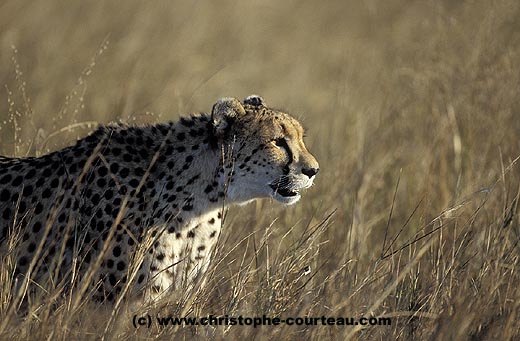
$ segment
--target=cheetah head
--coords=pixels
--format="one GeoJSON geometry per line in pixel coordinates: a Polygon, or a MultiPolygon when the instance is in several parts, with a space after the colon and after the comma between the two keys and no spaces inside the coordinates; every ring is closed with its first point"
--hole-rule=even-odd
{"type": "Polygon", "coordinates": [[[254,95],[248,97],[242,102],[234,98],[223,98],[214,105],[212,112],[212,120],[214,135],[227,152],[228,155],[232,155],[232,176],[229,182],[227,193],[228,198],[233,202],[243,203],[253,199],[270,197],[284,204],[295,204],[300,198],[300,192],[312,185],[315,177],[319,170],[319,165],[315,158],[307,149],[303,141],[304,133],[301,124],[295,119],[286,113],[267,107],[261,97],[254,95]]]}

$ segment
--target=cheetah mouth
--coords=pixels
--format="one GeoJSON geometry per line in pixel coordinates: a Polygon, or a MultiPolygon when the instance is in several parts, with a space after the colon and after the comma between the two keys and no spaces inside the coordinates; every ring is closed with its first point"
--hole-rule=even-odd
{"type": "Polygon", "coordinates": [[[271,188],[278,194],[284,197],[291,197],[299,195],[299,192],[285,188],[278,188],[275,186],[271,185],[271,188]]]}
{"type": "Polygon", "coordinates": [[[272,193],[272,197],[278,201],[283,203],[286,204],[292,204],[296,202],[300,199],[301,196],[298,189],[289,189],[291,188],[277,186],[276,184],[271,184],[270,187],[273,191],[272,193]]]}

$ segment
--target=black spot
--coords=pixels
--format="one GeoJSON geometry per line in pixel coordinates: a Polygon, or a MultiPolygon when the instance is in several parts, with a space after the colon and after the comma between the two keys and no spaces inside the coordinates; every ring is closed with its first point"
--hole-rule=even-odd
{"type": "Polygon", "coordinates": [[[200,174],[199,174],[195,176],[190,179],[187,183],[187,185],[190,185],[194,183],[200,176],[200,174]]]}
{"type": "Polygon", "coordinates": [[[36,187],[40,187],[45,183],[45,179],[44,178],[40,178],[36,181],[35,185],[36,187]]]}
{"type": "Polygon", "coordinates": [[[129,185],[134,188],[137,188],[139,184],[139,181],[136,179],[132,179],[131,181],[130,179],[129,185]]]}
{"type": "MultiPolygon", "coordinates": [[[[174,147],[172,145],[168,145],[164,151],[163,155],[160,156],[170,156],[172,155],[174,151],[174,147]]],[[[171,143],[171,141],[169,140],[166,142],[171,143]]]]}
{"type": "Polygon", "coordinates": [[[109,189],[110,190],[107,190],[104,194],[104,196],[106,200],[110,200],[113,196],[113,191],[109,189]]]}
{"type": "Polygon", "coordinates": [[[194,126],[194,122],[193,119],[189,119],[184,117],[182,119],[181,117],[180,123],[186,127],[190,127],[194,126]]]}
{"type": "Polygon", "coordinates": [[[26,265],[28,262],[27,258],[24,256],[23,256],[19,258],[18,261],[18,265],[22,267],[26,265]]]}
{"type": "Polygon", "coordinates": [[[215,223],[215,219],[213,218],[212,218],[207,222],[210,224],[214,224],[215,223]]]}
{"type": "Polygon", "coordinates": [[[140,157],[144,159],[146,159],[148,156],[148,151],[145,149],[140,149],[139,152],[138,151],[140,157]]]}
{"type": "Polygon", "coordinates": [[[140,284],[144,281],[145,277],[144,273],[143,275],[142,273],[140,276],[139,274],[138,280],[138,284],[140,284]]]}
{"type": "Polygon", "coordinates": [[[119,148],[116,147],[111,149],[111,153],[115,156],[119,156],[121,154],[122,150],[119,148]]]}
{"type": "Polygon", "coordinates": [[[192,230],[191,230],[187,233],[187,237],[190,238],[194,238],[195,236],[195,232],[192,230]]]}
{"type": "Polygon", "coordinates": [[[99,178],[97,181],[97,186],[101,188],[104,188],[105,187],[107,183],[105,179],[103,178],[99,178]]]}
{"type": "Polygon", "coordinates": [[[0,179],[0,184],[4,184],[4,185],[10,182],[12,178],[13,177],[9,174],[7,174],[1,178],[0,179]]]}
{"type": "Polygon", "coordinates": [[[177,137],[178,140],[181,141],[185,140],[185,133],[182,132],[178,134],[177,137]]]}
{"type": "Polygon", "coordinates": [[[98,175],[102,177],[106,176],[108,172],[108,169],[104,166],[102,166],[98,168],[98,175]]]}
{"type": "Polygon", "coordinates": [[[119,261],[117,264],[117,270],[121,271],[125,269],[125,263],[123,261],[119,261]]]}
{"type": "Polygon", "coordinates": [[[93,143],[98,141],[96,134],[99,134],[99,131],[97,131],[92,134],[86,137],[85,140],[88,143],[93,143]]]}
{"type": "Polygon", "coordinates": [[[48,198],[52,195],[52,191],[51,190],[47,188],[48,189],[45,189],[42,193],[42,198],[48,198]]]}
{"type": "Polygon", "coordinates": [[[141,177],[145,174],[145,170],[141,167],[138,167],[134,169],[134,175],[141,177]]]}
{"type": "Polygon", "coordinates": [[[35,243],[31,243],[28,245],[28,249],[27,249],[29,253],[30,253],[34,252],[36,248],[36,244],[35,243]]]}
{"type": "Polygon", "coordinates": [[[121,254],[121,248],[119,246],[115,246],[113,249],[113,253],[112,251],[114,257],[119,257],[121,254]]]}
{"type": "Polygon", "coordinates": [[[27,180],[31,179],[35,176],[36,172],[36,170],[34,169],[30,169],[25,175],[25,179],[27,180]]]}
{"type": "Polygon", "coordinates": [[[47,178],[51,176],[52,174],[52,169],[50,168],[46,168],[45,170],[44,168],[43,174],[42,172],[43,177],[47,178]]]}
{"type": "Polygon", "coordinates": [[[91,202],[96,204],[99,203],[100,199],[100,195],[97,193],[96,193],[92,196],[91,201],[91,202]]]}
{"type": "Polygon", "coordinates": [[[205,246],[203,245],[199,246],[197,249],[198,251],[202,251],[205,250],[205,246]]]}
{"type": "Polygon", "coordinates": [[[57,179],[53,179],[50,184],[51,187],[53,188],[57,188],[59,185],[59,179],[55,178],[57,179]]]}
{"type": "Polygon", "coordinates": [[[18,210],[19,214],[23,214],[24,211],[25,213],[26,207],[26,203],[23,201],[22,200],[19,204],[18,210]]]}
{"type": "MultiPolygon", "coordinates": [[[[113,287],[117,282],[117,280],[114,274],[113,273],[109,275],[109,282],[113,287]]],[[[108,299],[109,299],[108,295],[107,298],[108,299]]],[[[109,296],[111,294],[110,292],[109,296]]]]}
{"type": "Polygon", "coordinates": [[[117,173],[119,169],[119,165],[116,163],[112,163],[110,166],[110,172],[114,174],[116,174],[117,173]]]}
{"type": "Polygon", "coordinates": [[[161,253],[157,255],[156,258],[157,260],[162,261],[165,257],[164,253],[161,253]]]}
{"type": "Polygon", "coordinates": [[[210,236],[208,237],[213,238],[216,236],[217,231],[212,231],[214,232],[211,232],[210,236]]]}
{"type": "Polygon", "coordinates": [[[40,230],[42,226],[43,225],[39,222],[35,222],[32,227],[33,234],[34,233],[38,233],[40,230]]]}
{"type": "Polygon", "coordinates": [[[33,192],[33,187],[31,185],[27,185],[29,186],[24,187],[23,192],[23,196],[30,196],[33,192]]]}
{"type": "Polygon", "coordinates": [[[114,261],[112,259],[108,259],[110,260],[107,260],[106,264],[108,268],[113,268],[114,264],[114,261]]]}
{"type": "MultiPolygon", "coordinates": [[[[10,219],[10,216],[11,212],[9,207],[7,207],[4,211],[2,217],[6,220],[10,219]]],[[[5,230],[7,230],[6,228],[5,230]]]]}
{"type": "Polygon", "coordinates": [[[63,214],[62,212],[58,218],[58,222],[60,223],[64,223],[66,219],[66,215],[63,211],[63,214]]]}
{"type": "Polygon", "coordinates": [[[6,189],[4,189],[0,194],[0,201],[8,201],[11,196],[10,192],[6,189]]]}
{"type": "Polygon", "coordinates": [[[180,146],[175,149],[180,153],[184,152],[186,149],[184,146],[180,146]]]}

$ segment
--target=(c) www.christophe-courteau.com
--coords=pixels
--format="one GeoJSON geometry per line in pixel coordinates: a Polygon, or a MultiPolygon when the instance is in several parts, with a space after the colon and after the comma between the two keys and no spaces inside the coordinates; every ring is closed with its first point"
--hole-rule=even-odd
{"type": "Polygon", "coordinates": [[[288,317],[284,318],[276,317],[270,317],[265,315],[253,317],[245,317],[241,315],[237,317],[208,315],[204,317],[179,317],[169,316],[165,317],[146,315],[134,315],[132,320],[134,328],[144,327],[149,328],[154,324],[165,327],[178,325],[191,326],[249,326],[253,327],[266,326],[289,325],[344,326],[355,326],[359,325],[366,326],[372,326],[391,325],[391,318],[387,317],[361,317],[357,318],[351,317],[329,317],[325,316],[315,317],[288,317]]]}

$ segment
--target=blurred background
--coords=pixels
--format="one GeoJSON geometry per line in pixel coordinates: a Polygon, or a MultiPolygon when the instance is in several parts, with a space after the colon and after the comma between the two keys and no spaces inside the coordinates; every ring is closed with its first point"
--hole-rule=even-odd
{"type": "MultiPolygon", "coordinates": [[[[296,206],[287,208],[265,201],[232,210],[221,246],[222,262],[215,264],[211,285],[218,288],[213,299],[194,308],[196,312],[229,313],[276,313],[346,315],[372,314],[394,316],[398,325],[365,329],[359,337],[390,335],[397,338],[466,336],[519,335],[508,316],[518,316],[520,297],[509,289],[518,285],[518,246],[519,227],[516,215],[520,172],[513,162],[520,152],[520,3],[514,0],[474,1],[393,0],[385,1],[136,1],[1,1],[0,7],[0,154],[10,156],[40,155],[72,143],[92,130],[97,122],[148,123],[175,119],[189,112],[208,111],[220,96],[243,98],[252,93],[262,95],[268,104],[294,114],[308,130],[306,143],[322,167],[315,185],[296,206]],[[257,264],[254,277],[239,277],[243,252],[257,264]],[[312,270],[309,281],[290,283],[282,272],[296,275],[308,264],[312,270]],[[294,243],[315,227],[320,231],[302,244],[294,243]],[[230,294],[239,283],[245,285],[238,298],[230,294]],[[408,264],[406,277],[398,276],[408,264]],[[399,252],[382,260],[391,250],[399,252]],[[426,254],[418,252],[426,244],[426,254]]],[[[315,336],[344,336],[348,329],[301,329],[315,336]]],[[[263,332],[277,336],[294,334],[296,330],[269,330],[263,332]]]]}

